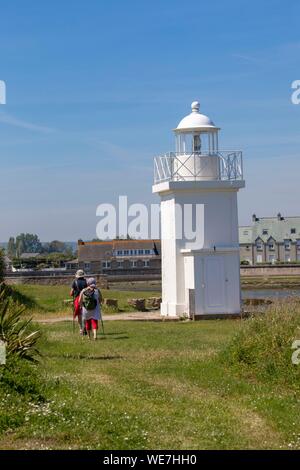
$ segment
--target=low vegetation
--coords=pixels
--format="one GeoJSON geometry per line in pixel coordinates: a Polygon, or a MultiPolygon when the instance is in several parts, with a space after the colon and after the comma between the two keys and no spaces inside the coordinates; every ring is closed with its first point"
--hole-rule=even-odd
{"type": "MultiPolygon", "coordinates": [[[[12,287],[12,294],[16,300],[25,305],[27,313],[33,314],[34,318],[45,315],[54,316],[53,314],[63,316],[72,315],[72,304],[66,304],[65,301],[71,299],[69,293],[71,288],[63,285],[61,286],[25,285],[18,285],[12,287]]],[[[118,312],[128,312],[134,309],[128,304],[127,300],[131,298],[138,298],[136,297],[147,298],[157,296],[157,292],[142,292],[126,291],[110,290],[102,289],[103,298],[118,299],[118,312]]],[[[103,305],[103,313],[116,313],[116,309],[103,305]]]]}
{"type": "Polygon", "coordinates": [[[44,401],[43,388],[44,385],[39,376],[40,374],[36,358],[39,354],[37,347],[37,343],[40,338],[41,334],[39,329],[34,331],[32,323],[30,319],[24,319],[24,315],[25,307],[14,300],[10,294],[11,290],[2,283],[0,294],[0,325],[1,359],[5,358],[5,362],[0,364],[0,432],[6,431],[9,432],[11,428],[20,426],[24,421],[25,417],[24,413],[28,412],[28,407],[33,403],[39,403],[44,401]],[[3,344],[5,348],[5,352],[3,355],[3,344]]]}
{"type": "Polygon", "coordinates": [[[14,302],[7,294],[7,289],[4,288],[0,293],[0,339],[6,346],[6,354],[8,359],[12,356],[30,361],[34,361],[37,354],[36,344],[40,336],[40,331],[31,331],[32,328],[31,319],[24,320],[24,315],[25,307],[14,302]]]}
{"type": "Polygon", "coordinates": [[[274,276],[276,275],[268,276],[263,276],[247,276],[241,277],[241,285],[243,289],[253,289],[257,290],[258,289],[300,289],[300,276],[298,275],[274,276]]]}
{"type": "Polygon", "coordinates": [[[4,250],[0,249],[0,283],[2,283],[4,279],[5,269],[4,250]]]}
{"type": "MultiPolygon", "coordinates": [[[[97,342],[91,342],[75,333],[68,322],[59,322],[40,326],[43,334],[38,343],[42,356],[36,365],[12,356],[8,368],[1,369],[0,404],[0,449],[244,449],[300,449],[300,425],[299,366],[291,364],[291,342],[300,338],[299,325],[299,307],[297,303],[271,305],[266,314],[245,320],[214,320],[198,322],[155,322],[111,321],[105,323],[105,336],[101,333],[97,342]]],[[[61,288],[52,287],[52,297],[58,297],[61,288]]],[[[31,299],[45,306],[46,300],[31,299]]]]}
{"type": "Polygon", "coordinates": [[[300,392],[300,366],[298,367],[293,364],[291,359],[292,351],[292,345],[295,340],[300,339],[300,303],[296,300],[291,300],[287,301],[278,301],[268,308],[263,315],[257,315],[252,317],[242,324],[226,348],[223,356],[225,362],[236,367],[238,371],[257,378],[276,382],[291,387],[300,392]]]}

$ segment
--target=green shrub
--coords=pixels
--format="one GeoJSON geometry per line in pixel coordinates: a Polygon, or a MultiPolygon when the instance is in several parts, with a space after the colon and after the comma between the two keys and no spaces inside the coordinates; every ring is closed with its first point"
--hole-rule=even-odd
{"type": "Polygon", "coordinates": [[[32,327],[32,320],[22,320],[22,314],[24,313],[25,307],[14,302],[12,300],[7,294],[6,288],[0,292],[0,340],[6,344],[6,352],[8,357],[12,355],[31,361],[35,361],[35,357],[38,353],[36,346],[37,341],[40,336],[40,331],[30,331],[32,327]]]}
{"type": "Polygon", "coordinates": [[[46,385],[40,378],[38,371],[37,365],[31,362],[25,361],[15,356],[10,356],[5,366],[0,366],[0,435],[24,425],[28,418],[29,414],[32,410],[44,405],[46,401],[45,395],[46,389],[46,385]]]}
{"type": "Polygon", "coordinates": [[[34,403],[45,403],[45,396],[44,394],[45,384],[41,381],[36,363],[35,357],[38,352],[36,348],[36,343],[40,335],[40,331],[32,331],[32,327],[31,320],[23,321],[21,317],[25,307],[15,302],[9,294],[9,290],[3,285],[0,294],[0,339],[6,343],[6,364],[0,365],[0,434],[23,425],[27,419],[28,413],[34,403]]]}
{"type": "Polygon", "coordinates": [[[40,379],[36,365],[23,360],[15,356],[9,356],[9,357],[5,366],[0,366],[0,386],[2,392],[14,393],[19,394],[33,401],[44,401],[44,392],[43,385],[40,379]]]}
{"type": "Polygon", "coordinates": [[[0,250],[0,283],[2,283],[4,279],[5,271],[5,267],[4,252],[1,248],[0,250]]]}
{"type": "Polygon", "coordinates": [[[300,365],[296,365],[292,363],[292,345],[295,340],[300,340],[300,305],[298,301],[287,301],[277,302],[268,308],[264,314],[260,314],[243,321],[240,328],[229,344],[222,353],[222,360],[231,366],[235,367],[241,372],[246,372],[263,379],[274,380],[278,382],[284,382],[298,388],[300,387],[300,365]]]}

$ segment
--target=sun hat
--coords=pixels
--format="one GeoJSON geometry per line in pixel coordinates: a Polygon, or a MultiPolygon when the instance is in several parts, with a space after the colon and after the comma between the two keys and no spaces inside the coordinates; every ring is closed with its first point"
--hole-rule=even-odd
{"type": "Polygon", "coordinates": [[[96,282],[95,278],[88,278],[87,280],[87,284],[89,287],[92,286],[96,286],[96,282]]]}
{"type": "Polygon", "coordinates": [[[77,270],[75,277],[78,278],[84,277],[85,275],[84,271],[82,269],[78,269],[80,270],[77,270]]]}

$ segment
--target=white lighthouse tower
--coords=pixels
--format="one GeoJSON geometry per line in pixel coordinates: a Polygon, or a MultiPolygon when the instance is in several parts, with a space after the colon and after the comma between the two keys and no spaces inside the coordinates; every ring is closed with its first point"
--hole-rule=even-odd
{"type": "Polygon", "coordinates": [[[238,228],[237,197],[238,190],[244,186],[242,163],[242,151],[220,151],[218,147],[218,134],[220,129],[214,125],[210,118],[199,112],[200,105],[197,101],[192,103],[192,112],[181,121],[175,130],[176,151],[154,158],[154,181],[153,192],[158,193],[161,199],[162,265],[162,295],[161,314],[165,316],[186,316],[197,319],[206,316],[227,315],[240,313],[240,270],[238,228]]]}

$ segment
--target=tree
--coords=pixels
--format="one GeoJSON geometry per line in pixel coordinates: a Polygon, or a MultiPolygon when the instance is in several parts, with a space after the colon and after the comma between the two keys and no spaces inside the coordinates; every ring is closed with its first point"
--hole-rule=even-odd
{"type": "Polygon", "coordinates": [[[23,239],[21,239],[16,242],[16,256],[19,258],[22,254],[22,253],[26,252],[25,244],[23,239]]]}
{"type": "Polygon", "coordinates": [[[40,241],[38,236],[36,234],[22,233],[16,237],[16,253],[18,257],[20,257],[22,253],[26,252],[27,253],[40,253],[42,250],[42,245],[40,241]]]}
{"type": "Polygon", "coordinates": [[[0,250],[0,283],[3,282],[5,273],[5,264],[4,251],[2,250],[0,250]]]}
{"type": "Polygon", "coordinates": [[[53,241],[46,243],[43,244],[43,252],[51,254],[52,253],[59,253],[68,255],[69,257],[73,255],[72,247],[66,243],[58,240],[53,240],[53,241]]]}
{"type": "Polygon", "coordinates": [[[67,247],[67,245],[63,242],[56,240],[54,240],[49,243],[49,252],[52,253],[63,253],[66,251],[67,247]]]}
{"type": "Polygon", "coordinates": [[[16,256],[16,245],[14,237],[10,237],[8,243],[6,251],[9,258],[12,258],[16,256]]]}

